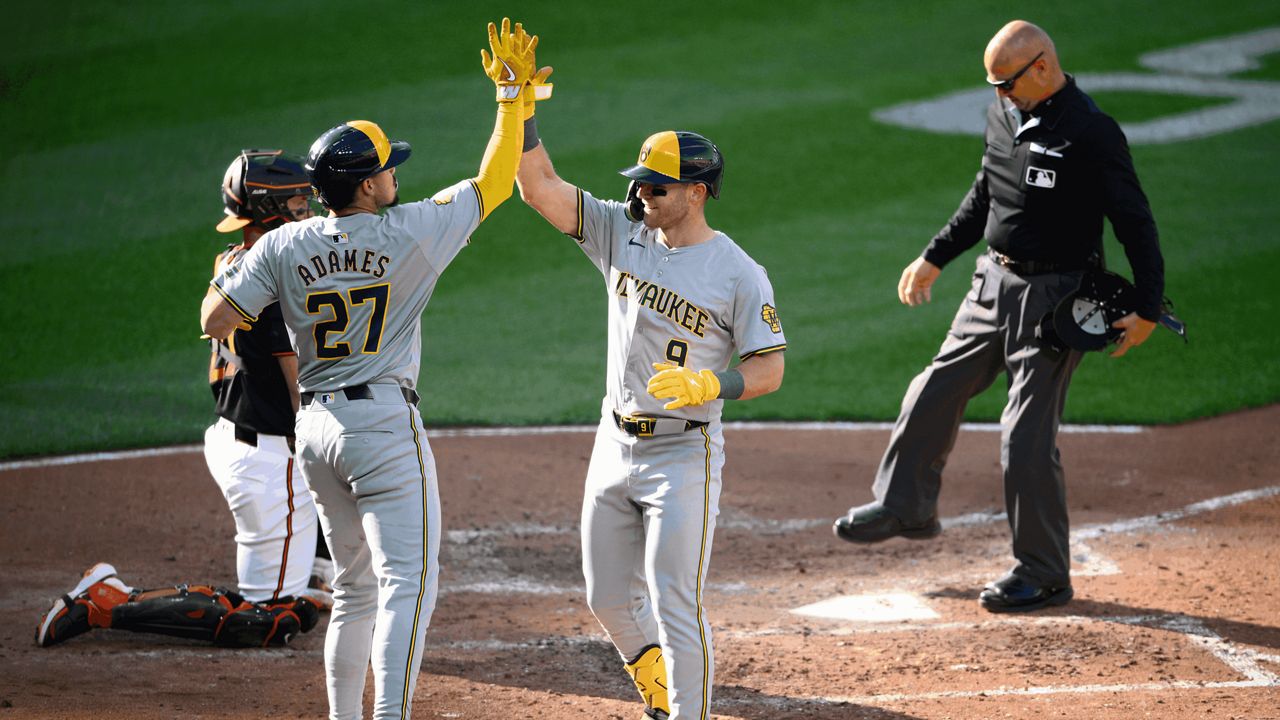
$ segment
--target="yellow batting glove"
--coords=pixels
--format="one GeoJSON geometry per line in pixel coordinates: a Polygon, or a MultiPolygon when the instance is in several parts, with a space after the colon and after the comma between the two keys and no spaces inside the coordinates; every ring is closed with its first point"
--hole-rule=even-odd
{"type": "Polygon", "coordinates": [[[522,92],[523,114],[523,119],[527,120],[535,116],[536,102],[548,99],[552,96],[553,84],[545,82],[553,70],[551,66],[540,68],[524,87],[522,92]]]}
{"type": "Polygon", "coordinates": [[[708,369],[697,372],[687,368],[668,363],[653,363],[653,367],[657,372],[648,380],[647,391],[657,399],[672,398],[672,401],[665,404],[663,409],[672,410],[687,406],[698,406],[718,397],[720,392],[720,383],[714,372],[708,369]]]}
{"type": "Polygon", "coordinates": [[[535,51],[538,41],[537,36],[529,36],[518,22],[513,34],[509,18],[503,18],[500,33],[492,22],[487,25],[491,55],[482,49],[482,64],[487,75],[496,83],[498,103],[515,102],[521,98],[523,88],[535,74],[536,66],[535,51]]]}

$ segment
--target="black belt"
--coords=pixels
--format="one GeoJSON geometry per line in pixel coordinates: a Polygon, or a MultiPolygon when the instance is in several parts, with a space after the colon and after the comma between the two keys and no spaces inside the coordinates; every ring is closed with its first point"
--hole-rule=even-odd
{"type": "Polygon", "coordinates": [[[1026,261],[1016,260],[993,249],[988,249],[987,253],[991,260],[997,264],[1008,269],[1017,275],[1032,275],[1056,273],[1065,273],[1081,271],[1083,267],[1073,266],[1061,263],[1056,263],[1044,261],[1026,261]]]}
{"type": "MultiPolygon", "coordinates": [[[[237,424],[233,424],[235,440],[253,447],[257,447],[259,442],[259,433],[251,428],[237,424]]],[[[293,452],[294,446],[294,438],[292,435],[284,436],[291,452],[293,452]]]]}
{"type": "Polygon", "coordinates": [[[626,434],[636,437],[649,437],[660,435],[678,434],[710,425],[705,421],[682,420],[678,418],[665,418],[630,416],[624,416],[614,411],[613,416],[616,426],[626,434]]]}
{"type": "MultiPolygon", "coordinates": [[[[335,395],[341,393],[349,400],[368,400],[373,399],[373,392],[367,384],[359,384],[329,392],[335,395]]],[[[417,405],[421,399],[415,390],[399,385],[399,390],[407,403],[417,405]]],[[[300,400],[302,405],[309,405],[318,394],[323,394],[327,391],[309,391],[301,393],[300,400]]]]}

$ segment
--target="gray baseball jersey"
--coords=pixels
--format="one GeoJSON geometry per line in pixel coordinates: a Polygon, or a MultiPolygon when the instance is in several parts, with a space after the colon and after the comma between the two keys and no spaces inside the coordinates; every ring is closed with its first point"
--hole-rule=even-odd
{"type": "Polygon", "coordinates": [[[645,390],[654,371],[651,363],[665,361],[694,369],[726,370],[735,353],[741,358],[785,349],[786,343],[774,303],[773,291],[764,269],[724,234],[719,232],[709,241],[688,247],[668,248],[657,241],[657,231],[627,219],[623,203],[598,200],[580,189],[581,227],[576,234],[580,246],[605,277],[609,294],[607,384],[603,410],[628,415],[677,417],[695,421],[719,420],[723,399],[672,411],[662,409],[667,400],[656,399],[645,390]]]}
{"type": "Polygon", "coordinates": [[[724,453],[720,419],[723,400],[670,411],[646,390],[655,362],[666,361],[696,370],[726,370],[735,353],[742,358],[786,349],[766,272],[722,232],[694,246],[669,248],[658,242],[657,231],[627,219],[622,203],[598,200],[579,190],[579,226],[573,236],[605,278],[609,300],[607,389],[587,476],[581,522],[584,573],[588,604],[626,663],[633,663],[656,644],[665,662],[668,709],[673,720],[708,719],[714,672],[711,626],[701,603],[718,509],[724,453]],[[710,424],[681,432],[647,437],[630,436],[615,425],[614,411],[621,415],[671,417],[710,424]],[[643,575],[648,592],[636,593],[636,578],[643,575]]]}
{"type": "Polygon", "coordinates": [[[443,270],[459,252],[481,220],[479,193],[472,181],[464,181],[427,200],[387,209],[384,213],[322,218],[287,224],[264,235],[242,261],[213,280],[214,288],[247,319],[278,299],[299,363],[299,384],[304,397],[296,422],[297,463],[316,502],[320,523],[334,558],[334,606],[325,644],[326,681],[332,718],[360,718],[367,667],[373,666],[375,687],[374,718],[408,718],[428,625],[437,599],[440,503],[434,458],[418,410],[403,389],[415,387],[420,365],[420,316],[443,270]]]}
{"type": "Polygon", "coordinates": [[[267,304],[279,300],[299,363],[299,386],[302,391],[323,391],[361,384],[394,383],[411,388],[416,385],[420,364],[420,317],[442,271],[463,247],[481,220],[476,190],[469,179],[437,194],[435,198],[389,208],[381,215],[362,213],[345,217],[320,217],[284,225],[264,235],[240,262],[212,281],[216,290],[244,316],[252,320],[267,304]]]}

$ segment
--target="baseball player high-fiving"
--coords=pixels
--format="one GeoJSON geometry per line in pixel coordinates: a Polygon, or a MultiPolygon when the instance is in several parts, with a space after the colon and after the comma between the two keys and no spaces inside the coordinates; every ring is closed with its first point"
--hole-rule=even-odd
{"type": "MultiPolygon", "coordinates": [[[[588,604],[619,652],[646,705],[649,718],[708,718],[714,667],[710,625],[701,602],[719,501],[724,456],[720,417],[724,399],[747,399],[777,390],[783,378],[785,341],[766,272],[726,235],[709,227],[703,214],[707,199],[719,196],[723,167],[720,150],[706,138],[693,132],[660,131],[645,140],[636,165],[621,172],[632,180],[625,203],[599,200],[557,177],[546,150],[537,139],[532,92],[526,94],[525,151],[517,176],[522,198],[558,229],[572,237],[604,277],[608,304],[608,367],[602,413],[587,477],[581,527],[588,604]],[[743,361],[734,369],[727,369],[736,354],[743,361]]],[[[535,86],[550,73],[546,68],[535,77],[535,86]]]]}
{"type": "Polygon", "coordinates": [[[311,182],[330,216],[292,224],[266,234],[240,262],[212,281],[217,292],[201,311],[205,332],[219,338],[278,299],[298,357],[301,406],[296,426],[298,463],[318,506],[322,529],[332,550],[335,568],[333,613],[326,640],[325,661],[331,719],[361,718],[364,678],[371,659],[375,683],[374,718],[408,718],[426,630],[437,596],[440,508],[435,465],[416,404],[421,347],[419,318],[441,274],[482,220],[510,195],[522,144],[521,90],[533,74],[536,40],[504,19],[501,31],[489,24],[491,55],[482,51],[486,74],[497,84],[497,122],[478,174],[419,202],[399,206],[395,168],[410,156],[409,144],[393,141],[372,121],[351,121],[328,130],[312,144],[307,164],[311,182]]]}

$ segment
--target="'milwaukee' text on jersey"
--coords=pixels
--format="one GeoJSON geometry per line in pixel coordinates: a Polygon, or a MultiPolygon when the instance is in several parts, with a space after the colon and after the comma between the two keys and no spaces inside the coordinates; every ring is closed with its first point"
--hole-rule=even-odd
{"type": "Polygon", "coordinates": [[[682,297],[678,293],[656,284],[636,277],[625,271],[619,271],[615,291],[620,298],[634,297],[637,303],[667,317],[678,325],[692,332],[699,337],[704,337],[709,314],[682,297]],[[634,285],[634,293],[628,289],[630,285],[634,285]]]}

